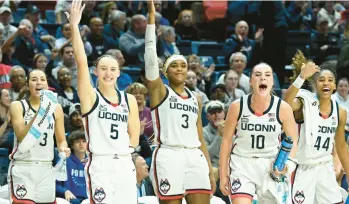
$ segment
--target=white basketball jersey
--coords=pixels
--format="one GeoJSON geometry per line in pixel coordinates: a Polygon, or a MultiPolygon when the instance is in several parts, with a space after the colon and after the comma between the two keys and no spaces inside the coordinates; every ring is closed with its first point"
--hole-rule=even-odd
{"type": "MultiPolygon", "coordinates": [[[[49,124],[46,130],[38,141],[36,145],[27,152],[21,153],[17,150],[20,143],[15,135],[14,142],[14,149],[10,156],[10,160],[21,161],[46,161],[51,162],[54,157],[54,138],[53,136],[54,134],[55,118],[53,113],[52,116],[48,118],[49,124]]],[[[33,109],[28,100],[21,100],[23,111],[23,117],[26,125],[28,124],[37,112],[33,109]]]]}
{"type": "Polygon", "coordinates": [[[151,110],[156,141],[160,144],[177,147],[196,148],[201,146],[198,136],[197,126],[197,122],[199,115],[199,109],[198,102],[196,97],[190,90],[186,89],[184,90],[188,93],[188,98],[184,98],[182,97],[169,87],[165,85],[166,87],[166,95],[162,102],[156,107],[151,110]]]}
{"type": "Polygon", "coordinates": [[[121,155],[126,155],[131,153],[135,150],[130,146],[130,141],[128,131],[129,108],[127,96],[125,92],[117,90],[119,100],[118,104],[113,104],[109,101],[101,94],[99,90],[95,90],[96,94],[96,100],[94,105],[92,109],[87,113],[83,115],[84,120],[83,120],[85,128],[86,139],[88,143],[87,147],[89,152],[98,155],[112,155],[116,154],[121,155]]]}
{"type": "Polygon", "coordinates": [[[272,158],[276,156],[280,143],[280,138],[282,131],[282,124],[279,117],[279,112],[281,101],[281,99],[277,97],[272,95],[271,98],[270,104],[267,110],[260,115],[256,115],[250,106],[252,94],[244,96],[240,98],[240,111],[233,144],[232,154],[245,157],[272,158]]]}
{"type": "Polygon", "coordinates": [[[313,141],[311,146],[306,144],[306,140],[305,137],[311,137],[311,136],[305,134],[305,126],[304,122],[299,125],[300,127],[299,142],[298,146],[297,159],[299,164],[315,164],[321,162],[331,161],[333,159],[332,154],[334,144],[334,140],[338,124],[339,124],[339,108],[338,103],[331,99],[331,112],[327,118],[323,117],[319,111],[317,114],[312,114],[312,117],[314,117],[314,121],[318,121],[318,131],[317,135],[313,136],[311,141],[313,141]],[[306,151],[311,152],[311,154],[307,154],[306,151]]]}

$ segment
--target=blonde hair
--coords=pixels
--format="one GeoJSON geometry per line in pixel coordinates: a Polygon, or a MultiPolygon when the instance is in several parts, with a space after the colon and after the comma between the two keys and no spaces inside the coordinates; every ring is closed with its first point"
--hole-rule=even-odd
{"type": "Polygon", "coordinates": [[[127,93],[131,94],[136,91],[137,91],[142,94],[145,95],[149,94],[148,93],[148,89],[143,84],[136,82],[134,84],[133,82],[130,86],[129,85],[125,91],[127,93]]]}
{"type": "Polygon", "coordinates": [[[183,10],[183,12],[182,10],[178,16],[178,18],[174,21],[174,25],[180,24],[182,21],[184,11],[185,12],[189,12],[192,16],[193,14],[192,10],[183,10]]]}

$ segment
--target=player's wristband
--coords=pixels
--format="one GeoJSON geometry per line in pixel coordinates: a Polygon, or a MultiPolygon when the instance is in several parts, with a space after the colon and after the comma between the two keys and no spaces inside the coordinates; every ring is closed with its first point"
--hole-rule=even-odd
{"type": "Polygon", "coordinates": [[[291,173],[296,169],[297,163],[294,159],[290,158],[288,158],[287,162],[286,160],[286,165],[288,168],[288,173],[291,173]]]}
{"type": "Polygon", "coordinates": [[[300,74],[294,82],[293,81],[293,86],[299,89],[301,88],[305,80],[304,79],[300,77],[300,74]]]}

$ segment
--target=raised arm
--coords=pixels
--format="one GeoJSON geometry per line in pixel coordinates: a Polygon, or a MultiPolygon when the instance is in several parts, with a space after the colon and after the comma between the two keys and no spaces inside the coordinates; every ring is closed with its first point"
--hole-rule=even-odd
{"type": "Polygon", "coordinates": [[[74,54],[78,69],[77,84],[77,89],[81,104],[81,110],[83,114],[89,112],[92,108],[94,104],[96,99],[96,95],[93,90],[93,88],[90,82],[90,75],[88,65],[87,58],[85,53],[84,44],[81,38],[79,28],[79,24],[83,10],[85,5],[81,6],[82,0],[73,0],[71,7],[71,12],[69,15],[66,11],[67,18],[69,19],[71,28],[72,36],[72,43],[74,54]]]}
{"type": "Polygon", "coordinates": [[[302,103],[300,99],[296,98],[295,98],[299,90],[302,86],[305,80],[310,77],[314,75],[313,74],[320,71],[320,68],[312,62],[308,62],[307,64],[303,64],[302,69],[301,67],[301,72],[297,78],[293,83],[286,91],[284,96],[284,100],[289,104],[294,112],[296,112],[300,111],[302,107],[302,103]]]}
{"type": "Polygon", "coordinates": [[[225,124],[221,146],[220,157],[219,165],[220,169],[220,189],[223,194],[227,196],[230,194],[229,172],[229,160],[232,148],[233,142],[233,137],[235,134],[236,127],[238,123],[238,115],[240,111],[240,99],[232,103],[229,108],[226,119],[225,124]]]}
{"type": "Polygon", "coordinates": [[[146,82],[150,97],[150,105],[152,108],[157,106],[162,100],[166,94],[166,88],[161,79],[159,74],[158,57],[157,58],[156,44],[157,38],[156,40],[155,25],[155,8],[153,0],[149,0],[148,3],[148,10],[149,14],[148,19],[148,23],[145,36],[145,53],[144,57],[145,63],[145,74],[147,82],[146,82]]]}

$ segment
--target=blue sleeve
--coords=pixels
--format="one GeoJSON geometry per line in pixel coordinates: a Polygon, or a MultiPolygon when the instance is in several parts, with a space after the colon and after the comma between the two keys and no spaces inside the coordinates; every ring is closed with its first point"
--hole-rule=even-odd
{"type": "Polygon", "coordinates": [[[143,51],[144,53],[145,45],[145,41],[139,40],[136,41],[131,38],[134,36],[130,36],[127,32],[120,37],[119,45],[120,49],[120,50],[124,51],[127,55],[132,56],[136,56],[143,51]]]}
{"type": "Polygon", "coordinates": [[[123,75],[119,75],[123,77],[119,77],[117,81],[117,82],[119,90],[124,90],[133,82],[131,77],[126,73],[121,74],[123,75]]]}
{"type": "Polygon", "coordinates": [[[119,47],[119,39],[117,38],[113,39],[112,37],[106,35],[102,36],[104,37],[104,47],[106,48],[105,51],[106,51],[110,49],[115,49],[119,47]]]}
{"type": "Polygon", "coordinates": [[[57,197],[64,198],[65,198],[65,194],[64,196],[65,191],[69,190],[67,189],[65,183],[67,182],[57,181],[56,179],[56,191],[57,197]]]}

